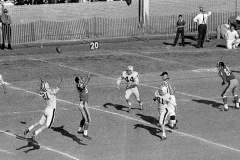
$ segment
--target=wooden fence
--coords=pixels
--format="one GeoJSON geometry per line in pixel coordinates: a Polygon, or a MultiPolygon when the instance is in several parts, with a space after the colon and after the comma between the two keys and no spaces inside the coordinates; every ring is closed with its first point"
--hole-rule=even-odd
{"type": "MultiPolygon", "coordinates": [[[[156,35],[173,34],[176,32],[176,22],[178,18],[176,15],[170,15],[168,16],[151,16],[149,19],[149,26],[144,28],[140,28],[138,22],[138,18],[114,18],[116,19],[94,17],[89,19],[82,19],[71,21],[56,22],[44,21],[38,21],[30,23],[20,24],[16,24],[12,25],[12,44],[23,44],[39,42],[45,42],[81,40],[90,40],[102,38],[129,37],[141,35],[148,36],[156,35]]],[[[208,20],[208,31],[216,31],[217,26],[224,23],[228,23],[228,18],[231,16],[235,16],[236,12],[228,12],[224,13],[212,13],[208,20]]],[[[183,19],[186,21],[186,25],[185,32],[188,33],[197,32],[197,24],[192,22],[192,20],[196,15],[197,13],[194,14],[189,14],[183,15],[183,19]]]]}

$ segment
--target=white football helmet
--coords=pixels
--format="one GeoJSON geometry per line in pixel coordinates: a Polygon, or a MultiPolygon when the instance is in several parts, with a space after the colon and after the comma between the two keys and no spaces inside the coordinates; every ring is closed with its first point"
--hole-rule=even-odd
{"type": "Polygon", "coordinates": [[[130,74],[133,72],[133,66],[129,65],[127,68],[127,73],[130,74]]]}

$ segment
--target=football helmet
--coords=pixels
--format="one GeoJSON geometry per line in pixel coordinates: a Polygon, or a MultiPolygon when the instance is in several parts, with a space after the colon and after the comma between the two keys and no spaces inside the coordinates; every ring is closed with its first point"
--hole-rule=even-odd
{"type": "Polygon", "coordinates": [[[226,66],[225,65],[224,62],[220,61],[217,63],[217,68],[222,67],[226,66]]]}
{"type": "Polygon", "coordinates": [[[129,65],[127,68],[127,74],[129,74],[130,75],[133,71],[133,66],[129,65]]]}

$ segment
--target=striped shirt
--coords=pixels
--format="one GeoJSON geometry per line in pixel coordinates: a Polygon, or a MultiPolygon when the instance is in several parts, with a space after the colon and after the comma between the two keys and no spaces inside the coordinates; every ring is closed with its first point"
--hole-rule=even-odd
{"type": "Polygon", "coordinates": [[[175,93],[175,87],[173,86],[172,85],[169,81],[165,80],[167,81],[163,81],[162,86],[166,86],[167,88],[167,93],[171,95],[174,95],[175,93]]]}

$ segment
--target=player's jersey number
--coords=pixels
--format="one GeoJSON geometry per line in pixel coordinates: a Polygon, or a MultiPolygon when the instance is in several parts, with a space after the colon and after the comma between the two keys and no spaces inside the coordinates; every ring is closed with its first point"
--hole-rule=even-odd
{"type": "Polygon", "coordinates": [[[224,68],[224,72],[225,72],[227,76],[230,76],[230,70],[228,68],[224,68]]]}
{"type": "Polygon", "coordinates": [[[40,92],[41,96],[42,94],[43,99],[48,100],[49,100],[49,98],[47,92],[40,92]]]}
{"type": "Polygon", "coordinates": [[[130,82],[134,82],[134,78],[132,76],[129,80],[129,77],[126,77],[125,79],[127,82],[132,81],[130,82]]]}

